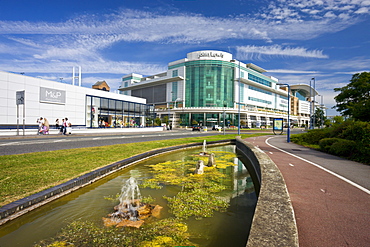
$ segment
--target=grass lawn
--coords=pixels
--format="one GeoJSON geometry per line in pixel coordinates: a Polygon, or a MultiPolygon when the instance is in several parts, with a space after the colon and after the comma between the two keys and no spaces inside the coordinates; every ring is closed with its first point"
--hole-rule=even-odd
{"type": "MultiPolygon", "coordinates": [[[[0,178],[0,207],[6,204],[62,183],[98,168],[129,157],[154,149],[183,144],[188,143],[201,142],[205,139],[211,141],[226,139],[232,139],[236,137],[235,133],[226,135],[208,136],[155,141],[95,147],[42,152],[25,154],[0,156],[0,165],[1,169],[0,178]]],[[[241,134],[242,138],[265,135],[267,134],[257,133],[255,134],[241,134]]]]}

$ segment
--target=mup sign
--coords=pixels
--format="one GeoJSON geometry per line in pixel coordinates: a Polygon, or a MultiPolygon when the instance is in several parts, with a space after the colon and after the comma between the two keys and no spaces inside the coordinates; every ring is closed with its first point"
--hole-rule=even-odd
{"type": "Polygon", "coordinates": [[[40,87],[40,102],[50,103],[61,104],[65,104],[66,102],[66,92],[63,90],[54,89],[42,87],[40,87]]]}

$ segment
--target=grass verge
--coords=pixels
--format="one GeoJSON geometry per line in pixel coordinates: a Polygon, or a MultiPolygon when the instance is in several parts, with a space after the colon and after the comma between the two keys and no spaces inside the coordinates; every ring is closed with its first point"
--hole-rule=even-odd
{"type": "MultiPolygon", "coordinates": [[[[188,143],[202,142],[203,140],[212,141],[236,138],[234,134],[223,135],[174,139],[125,144],[112,145],[106,146],[41,152],[25,154],[0,156],[0,165],[1,169],[0,178],[0,207],[6,204],[62,183],[86,173],[107,165],[150,150],[160,148],[188,143]]],[[[265,135],[267,134],[257,133],[255,134],[241,134],[242,138],[265,135]]]]}

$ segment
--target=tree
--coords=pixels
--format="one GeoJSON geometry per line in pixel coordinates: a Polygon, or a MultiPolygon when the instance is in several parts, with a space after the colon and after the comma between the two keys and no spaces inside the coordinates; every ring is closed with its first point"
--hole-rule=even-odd
{"type": "Polygon", "coordinates": [[[333,123],[336,124],[341,124],[345,121],[344,120],[343,116],[334,116],[333,119],[333,123]]]}
{"type": "Polygon", "coordinates": [[[334,88],[334,92],[341,92],[334,98],[338,104],[332,108],[336,108],[341,114],[345,116],[349,116],[357,120],[364,121],[370,121],[370,72],[363,72],[354,74],[351,79],[349,84],[341,88],[334,88]]]}
{"type": "Polygon", "coordinates": [[[154,121],[155,125],[157,126],[161,126],[162,121],[161,120],[158,116],[154,121]]]}
{"type": "Polygon", "coordinates": [[[315,125],[319,127],[323,126],[324,122],[326,118],[324,115],[324,111],[320,108],[316,108],[316,110],[313,117],[314,119],[315,125]]]}

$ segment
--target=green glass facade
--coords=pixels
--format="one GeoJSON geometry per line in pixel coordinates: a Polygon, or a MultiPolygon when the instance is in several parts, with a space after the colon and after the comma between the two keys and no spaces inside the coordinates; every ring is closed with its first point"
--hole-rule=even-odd
{"type": "Polygon", "coordinates": [[[233,64],[228,62],[208,60],[202,60],[198,61],[186,62],[185,102],[186,107],[233,107],[234,100],[234,71],[233,64]]]}

